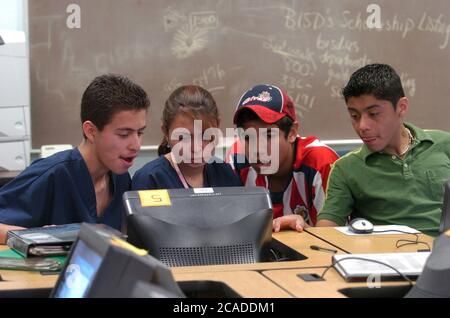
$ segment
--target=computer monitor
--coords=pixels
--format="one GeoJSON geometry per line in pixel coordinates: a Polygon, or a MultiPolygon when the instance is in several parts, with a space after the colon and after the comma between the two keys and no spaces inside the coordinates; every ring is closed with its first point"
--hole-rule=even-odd
{"type": "Polygon", "coordinates": [[[272,230],[273,211],[268,191],[261,187],[218,187],[207,188],[131,191],[124,193],[124,203],[128,214],[127,221],[128,241],[132,244],[148,250],[150,254],[169,266],[188,266],[251,263],[265,261],[270,258],[270,245],[272,230]]]}
{"type": "Polygon", "coordinates": [[[155,295],[162,298],[165,290],[167,297],[184,296],[174,280],[170,270],[163,264],[154,258],[148,255],[146,251],[138,249],[106,229],[89,224],[83,223],[78,237],[73,246],[65,266],[62,271],[52,292],[51,297],[59,298],[128,297],[139,295],[139,297],[155,295]],[[137,286],[141,286],[143,282],[156,288],[153,294],[148,287],[145,295],[136,293],[137,286]]]}
{"type": "Polygon", "coordinates": [[[450,230],[450,180],[448,180],[444,185],[445,190],[444,191],[444,195],[442,212],[440,226],[440,233],[442,233],[448,230],[450,230]]]}

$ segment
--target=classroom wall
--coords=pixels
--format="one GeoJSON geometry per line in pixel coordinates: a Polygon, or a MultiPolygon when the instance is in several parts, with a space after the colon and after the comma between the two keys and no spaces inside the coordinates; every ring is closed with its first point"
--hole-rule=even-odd
{"type": "Polygon", "coordinates": [[[222,119],[222,129],[232,127],[232,116],[237,102],[244,91],[255,84],[268,82],[283,86],[294,100],[300,120],[300,134],[315,135],[322,139],[348,139],[357,138],[350,124],[345,105],[339,93],[353,71],[371,61],[392,64],[401,75],[407,96],[411,99],[411,107],[407,119],[421,127],[449,130],[447,115],[449,111],[447,103],[449,99],[450,65],[450,7],[447,0],[376,0],[192,0],[29,0],[33,139],[33,146],[37,149],[42,144],[79,142],[79,105],[82,92],[95,76],[108,72],[126,74],[142,85],[153,101],[147,121],[152,131],[144,136],[144,145],[157,145],[162,137],[159,126],[164,101],[173,89],[182,84],[198,84],[210,90],[218,103],[222,119]],[[379,5],[381,28],[368,27],[366,23],[373,13],[372,4],[379,5]],[[79,6],[80,26],[72,28],[76,13],[67,13],[66,9],[75,1],[79,6]]]}
{"type": "MultiPolygon", "coordinates": [[[[68,29],[66,7],[74,1],[66,0],[30,0],[31,49],[33,74],[32,78],[33,144],[33,159],[39,154],[38,147],[43,143],[76,143],[80,140],[78,112],[81,93],[90,80],[101,71],[123,72],[143,83],[152,100],[152,108],[149,120],[149,127],[158,127],[163,102],[175,84],[188,83],[200,84],[212,90],[221,107],[223,122],[230,127],[230,118],[236,101],[244,89],[259,81],[266,81],[285,86],[295,101],[301,124],[300,133],[306,135],[314,134],[323,139],[344,139],[342,143],[332,143],[332,147],[342,154],[359,144],[350,140],[357,137],[352,130],[344,104],[336,92],[345,82],[352,71],[366,62],[385,62],[394,65],[402,76],[406,94],[412,100],[409,120],[425,128],[437,128],[449,130],[447,115],[449,111],[446,101],[450,98],[448,87],[450,80],[449,66],[450,8],[447,0],[437,0],[430,3],[419,0],[396,1],[342,0],[248,0],[225,1],[212,0],[198,1],[162,0],[148,1],[130,0],[126,2],[115,0],[75,1],[81,6],[81,29],[68,29]],[[173,49],[183,30],[183,25],[193,27],[202,34],[203,45],[185,55],[173,49]],[[369,14],[366,10],[372,3],[381,7],[382,29],[370,29],[364,24],[369,14]],[[68,128],[55,135],[58,123],[68,128]],[[305,68],[316,70],[307,74],[300,71],[305,68]],[[89,50],[84,46],[88,38],[89,50]]],[[[133,169],[157,156],[154,149],[161,137],[158,129],[153,129],[143,137],[145,146],[133,169]]]]}

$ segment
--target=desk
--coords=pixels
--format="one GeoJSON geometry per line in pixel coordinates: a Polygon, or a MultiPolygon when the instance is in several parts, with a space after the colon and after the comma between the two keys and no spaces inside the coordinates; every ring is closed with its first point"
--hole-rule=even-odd
{"type": "MultiPolygon", "coordinates": [[[[214,271],[212,272],[184,273],[174,273],[174,277],[177,282],[188,281],[212,281],[225,283],[229,287],[243,297],[248,298],[288,298],[292,296],[267,278],[256,271],[232,271],[222,272],[214,271]]],[[[0,273],[4,281],[0,281],[0,290],[15,290],[45,288],[53,288],[58,278],[58,275],[42,275],[37,272],[32,272],[8,270],[0,270],[0,273]]]]}
{"type": "MultiPolygon", "coordinates": [[[[402,234],[398,235],[346,236],[333,228],[310,228],[305,232],[299,233],[292,231],[287,231],[273,234],[274,238],[308,257],[308,259],[300,261],[276,262],[247,264],[186,267],[171,268],[176,281],[216,281],[223,282],[244,297],[345,297],[338,289],[353,287],[365,287],[367,283],[348,283],[333,269],[329,270],[325,277],[326,281],[307,283],[296,276],[301,273],[313,273],[321,275],[327,266],[331,264],[331,258],[333,254],[309,249],[312,244],[324,247],[337,249],[339,254],[345,251],[352,253],[368,253],[417,251],[417,245],[406,246],[399,249],[395,249],[395,242],[399,239],[405,238],[410,239],[411,235],[402,234]]],[[[19,271],[0,270],[0,274],[6,282],[0,282],[0,290],[5,290],[35,288],[51,288],[57,280],[57,275],[45,276],[39,273],[19,271]]],[[[383,282],[381,286],[405,286],[405,282],[383,282]]],[[[421,234],[419,239],[425,241],[432,246],[433,238],[426,235],[421,234]]]]}
{"type": "MultiPolygon", "coordinates": [[[[255,271],[230,271],[223,272],[215,271],[190,273],[184,273],[174,272],[174,277],[177,282],[192,281],[210,281],[221,282],[225,284],[243,297],[248,298],[289,298],[293,296],[259,273],[255,271]]],[[[10,270],[0,270],[0,274],[3,280],[0,283],[0,291],[6,290],[38,289],[43,288],[53,288],[58,278],[58,275],[42,275],[37,272],[33,272],[10,270]]],[[[0,249],[4,249],[4,246],[0,246],[0,249]]]]}
{"type": "MultiPolygon", "coordinates": [[[[329,265],[331,254],[326,252],[311,250],[310,245],[317,245],[329,248],[335,248],[320,239],[305,232],[301,233],[293,231],[286,231],[272,234],[274,238],[304,255],[309,258],[300,261],[274,262],[246,264],[181,267],[172,268],[172,271],[177,281],[196,280],[207,280],[220,281],[224,282],[234,289],[240,294],[246,297],[291,297],[288,293],[284,291],[255,271],[270,270],[288,268],[304,268],[329,265]]],[[[49,288],[53,287],[57,279],[57,275],[41,275],[40,273],[32,272],[4,270],[0,270],[0,274],[6,282],[0,282],[0,290],[22,289],[35,288],[49,288]]],[[[0,250],[8,247],[0,246],[0,250]]]]}
{"type": "MultiPolygon", "coordinates": [[[[399,234],[371,235],[363,235],[354,236],[346,235],[332,227],[315,227],[306,229],[308,233],[348,253],[354,254],[357,253],[379,253],[402,252],[415,252],[419,249],[425,249],[428,247],[423,244],[414,244],[396,248],[396,242],[400,239],[415,240],[415,236],[407,234],[399,234]]],[[[427,242],[431,249],[434,238],[424,234],[419,234],[419,241],[427,242]]]]}
{"type": "MultiPolygon", "coordinates": [[[[0,269],[0,275],[3,280],[4,281],[0,281],[0,290],[28,289],[39,288],[50,288],[54,286],[59,275],[43,275],[38,272],[25,271],[15,270],[4,270],[0,269]]],[[[10,248],[5,245],[0,245],[0,251],[3,250],[10,248]]]]}
{"type": "MultiPolygon", "coordinates": [[[[316,274],[321,276],[325,269],[325,268],[295,269],[271,270],[262,272],[262,274],[281,287],[296,297],[303,298],[342,298],[347,296],[338,291],[342,289],[359,287],[366,288],[370,291],[367,287],[367,282],[346,282],[334,269],[330,269],[324,276],[325,281],[319,281],[307,282],[297,276],[299,274],[316,274]]],[[[408,283],[400,281],[394,282],[382,282],[382,287],[391,286],[397,286],[405,288],[408,288],[408,283]]],[[[381,290],[374,290],[373,292],[381,293],[381,290]]]]}
{"type": "Polygon", "coordinates": [[[177,282],[190,281],[211,281],[222,282],[235,291],[244,298],[291,298],[293,296],[259,273],[255,271],[235,271],[219,272],[190,273],[174,273],[174,276],[177,282]]]}
{"type": "Polygon", "coordinates": [[[0,270],[0,274],[3,280],[4,281],[0,281],[0,290],[16,290],[23,289],[46,288],[51,288],[55,285],[58,275],[43,275],[38,272],[32,272],[13,270],[0,270]]]}
{"type": "MultiPolygon", "coordinates": [[[[296,297],[312,297],[316,298],[331,297],[341,298],[346,296],[339,291],[340,289],[361,287],[367,289],[367,282],[346,282],[336,270],[330,269],[325,276],[325,281],[306,282],[297,276],[299,274],[313,274],[322,275],[327,266],[331,264],[331,254],[328,257],[328,263],[317,262],[318,267],[314,268],[306,268],[302,267],[289,269],[265,270],[262,274],[281,287],[296,297]]],[[[380,253],[403,252],[414,252],[420,249],[427,247],[423,245],[407,245],[396,249],[396,242],[400,239],[415,239],[414,235],[401,234],[367,235],[349,236],[344,234],[332,227],[317,227],[315,228],[308,228],[306,232],[337,248],[352,254],[357,253],[380,253]]],[[[403,288],[403,291],[409,287],[408,283],[401,281],[381,282],[382,287],[390,286],[403,288]]],[[[423,234],[419,234],[419,241],[426,241],[431,248],[434,238],[423,234]]],[[[383,292],[379,289],[373,289],[373,294],[383,292]]]]}
{"type": "MultiPolygon", "coordinates": [[[[287,298],[294,297],[261,274],[255,271],[230,271],[228,272],[214,272],[192,273],[174,273],[174,277],[177,282],[190,281],[212,281],[225,283],[229,287],[243,297],[248,298],[287,298]]],[[[0,272],[4,281],[0,281],[0,290],[16,290],[42,288],[53,288],[57,281],[58,275],[41,275],[40,273],[20,271],[2,270],[0,272]]]]}

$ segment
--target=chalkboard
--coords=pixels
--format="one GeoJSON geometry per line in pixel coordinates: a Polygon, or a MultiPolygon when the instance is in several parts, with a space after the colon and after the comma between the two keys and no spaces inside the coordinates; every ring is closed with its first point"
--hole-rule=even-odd
{"type": "Polygon", "coordinates": [[[351,139],[357,137],[352,130],[344,102],[338,93],[354,70],[368,63],[379,62],[391,64],[401,75],[406,93],[412,102],[408,120],[422,127],[449,130],[450,72],[450,8],[448,0],[425,1],[421,0],[292,0],[288,1],[246,0],[29,0],[29,16],[31,75],[32,144],[35,149],[43,144],[60,143],[77,144],[80,140],[79,106],[82,93],[90,81],[97,75],[108,72],[125,74],[142,85],[149,95],[152,103],[149,119],[149,128],[144,136],[144,145],[157,145],[161,138],[160,121],[163,104],[171,91],[182,84],[194,83],[209,89],[217,101],[221,112],[222,128],[232,127],[232,117],[237,100],[246,89],[258,83],[274,83],[286,89],[295,102],[300,122],[300,134],[315,135],[323,139],[351,139]],[[70,9],[73,3],[78,5],[78,11],[70,9]]]}

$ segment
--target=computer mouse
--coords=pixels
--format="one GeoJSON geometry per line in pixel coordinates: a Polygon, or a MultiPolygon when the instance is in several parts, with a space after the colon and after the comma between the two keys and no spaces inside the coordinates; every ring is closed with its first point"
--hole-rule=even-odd
{"type": "Polygon", "coordinates": [[[352,220],[351,220],[348,226],[349,230],[355,233],[360,234],[367,234],[372,233],[374,229],[374,225],[369,221],[363,218],[356,218],[352,220]]]}

